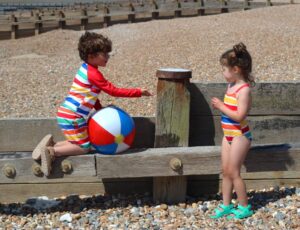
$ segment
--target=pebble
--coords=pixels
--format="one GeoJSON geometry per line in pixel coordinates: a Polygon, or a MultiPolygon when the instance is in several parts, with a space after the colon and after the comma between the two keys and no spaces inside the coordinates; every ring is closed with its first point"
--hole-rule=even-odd
{"type": "Polygon", "coordinates": [[[81,230],[90,229],[157,229],[176,230],[211,229],[230,229],[234,230],[239,229],[300,229],[299,219],[300,215],[300,200],[296,192],[300,188],[293,188],[283,187],[279,189],[273,188],[248,192],[249,201],[254,209],[254,215],[246,219],[233,221],[223,218],[215,220],[209,218],[213,211],[222,201],[221,199],[210,199],[206,197],[219,197],[219,195],[194,197],[187,197],[186,202],[177,204],[159,204],[153,202],[149,194],[145,194],[125,196],[104,196],[100,195],[90,196],[82,196],[72,195],[55,199],[51,199],[44,197],[31,198],[23,203],[18,203],[0,204],[0,229],[36,229],[44,230],[77,229],[81,230]],[[51,205],[46,209],[42,209],[37,203],[46,201],[51,205]],[[83,207],[78,213],[78,203],[83,207]]]}

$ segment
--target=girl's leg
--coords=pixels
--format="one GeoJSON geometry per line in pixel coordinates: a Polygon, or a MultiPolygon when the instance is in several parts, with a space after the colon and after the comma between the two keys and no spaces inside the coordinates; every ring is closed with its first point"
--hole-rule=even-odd
{"type": "Polygon", "coordinates": [[[223,137],[221,151],[222,172],[223,174],[222,184],[222,188],[223,204],[227,206],[228,205],[230,204],[232,195],[233,183],[230,176],[228,174],[228,168],[230,160],[230,145],[226,139],[227,138],[223,137]]]}
{"type": "Polygon", "coordinates": [[[248,202],[245,183],[244,182],[240,175],[240,170],[242,165],[249,150],[251,142],[245,136],[241,136],[239,137],[235,137],[232,142],[231,145],[230,151],[229,176],[230,176],[233,183],[234,188],[237,194],[238,200],[240,205],[245,206],[247,206],[248,202]]]}

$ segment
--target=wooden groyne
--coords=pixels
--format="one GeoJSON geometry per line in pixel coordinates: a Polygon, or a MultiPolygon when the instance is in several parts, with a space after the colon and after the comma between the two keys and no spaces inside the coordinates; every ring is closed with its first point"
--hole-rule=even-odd
{"type": "MultiPolygon", "coordinates": [[[[64,158],[59,158],[55,161],[53,175],[46,179],[41,172],[39,164],[31,159],[31,151],[43,136],[48,133],[53,133],[56,141],[63,139],[54,119],[0,119],[0,126],[0,145],[0,202],[10,202],[23,200],[29,197],[45,195],[51,197],[56,197],[71,194],[100,194],[135,193],[154,192],[154,178],[186,177],[185,186],[187,194],[194,195],[214,193],[220,191],[220,185],[222,177],[220,170],[220,146],[222,135],[222,131],[220,127],[220,114],[211,108],[210,99],[213,95],[222,98],[226,85],[222,83],[194,83],[186,82],[182,85],[187,91],[182,91],[182,87],[167,86],[169,98],[165,94],[158,108],[165,112],[169,104],[168,100],[177,100],[172,98],[169,90],[178,90],[188,95],[185,100],[190,100],[189,106],[181,109],[188,115],[188,121],[189,130],[188,134],[174,134],[178,131],[165,132],[163,127],[171,120],[178,121],[178,116],[169,118],[163,126],[156,117],[134,117],[137,132],[134,144],[131,150],[124,154],[112,156],[96,155],[75,156],[64,158]],[[173,147],[160,147],[156,144],[161,137],[165,141],[171,141],[173,147]],[[180,144],[183,139],[188,137],[188,146],[180,144]]],[[[253,90],[253,106],[249,115],[249,121],[254,137],[253,146],[242,168],[242,175],[245,180],[248,189],[260,189],[272,186],[300,186],[300,106],[300,82],[280,83],[272,83],[258,83],[253,90]]],[[[166,114],[180,114],[176,113],[162,113],[166,118],[166,114]]],[[[168,82],[179,83],[169,79],[168,82]]],[[[179,116],[184,120],[186,116],[179,116]]]]}
{"type": "Polygon", "coordinates": [[[203,1],[205,0],[184,1],[178,0],[170,2],[159,2],[153,1],[138,3],[127,2],[106,4],[85,4],[75,5],[71,7],[43,8],[43,7],[28,11],[13,12],[9,15],[0,15],[0,39],[14,39],[22,37],[32,36],[52,30],[60,29],[86,30],[107,27],[119,23],[131,23],[159,19],[182,17],[200,16],[205,15],[230,12],[240,10],[246,10],[254,8],[276,5],[286,4],[288,3],[272,3],[271,0],[261,1],[254,1],[246,0],[242,1],[212,0],[203,1]]]}

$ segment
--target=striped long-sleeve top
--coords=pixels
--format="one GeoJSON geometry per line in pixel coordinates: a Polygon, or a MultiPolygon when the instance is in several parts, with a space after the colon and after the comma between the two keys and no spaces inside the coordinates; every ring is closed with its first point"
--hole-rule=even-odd
{"type": "Polygon", "coordinates": [[[97,95],[102,91],[112,96],[119,97],[141,97],[141,89],[128,89],[115,87],[112,83],[105,79],[101,72],[95,67],[84,62],[79,69],[74,79],[70,90],[68,95],[65,99],[61,106],[65,109],[70,110],[76,114],[82,117],[87,118],[90,112],[93,108],[100,109],[101,105],[97,95]]]}

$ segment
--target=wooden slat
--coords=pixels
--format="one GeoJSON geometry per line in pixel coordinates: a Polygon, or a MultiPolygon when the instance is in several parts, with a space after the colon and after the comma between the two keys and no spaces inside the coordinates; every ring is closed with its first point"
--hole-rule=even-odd
{"type": "Polygon", "coordinates": [[[73,194],[83,195],[90,196],[88,195],[107,194],[142,194],[146,192],[151,193],[152,187],[152,178],[144,178],[139,180],[135,179],[109,180],[106,180],[102,182],[74,183],[54,183],[22,184],[23,183],[15,184],[0,184],[0,203],[20,202],[24,202],[27,198],[42,196],[46,196],[50,198],[58,198],[63,196],[67,196],[73,194]]]}
{"type": "MultiPolygon", "coordinates": [[[[278,83],[272,82],[270,83],[257,83],[252,92],[252,96],[253,100],[250,115],[300,115],[300,106],[300,82],[292,82],[278,83]]],[[[220,115],[220,113],[212,108],[210,102],[212,97],[218,97],[223,100],[227,85],[226,83],[213,83],[215,84],[207,83],[195,83],[190,85],[191,95],[191,115],[220,115]]]]}
{"type": "Polygon", "coordinates": [[[8,154],[0,153],[0,184],[3,183],[42,183],[67,182],[96,181],[95,157],[94,155],[78,156],[72,156],[67,158],[72,164],[73,171],[69,174],[62,173],[61,164],[64,159],[65,161],[65,157],[61,157],[56,159],[53,166],[53,172],[50,177],[47,178],[42,175],[40,176],[35,176],[32,170],[32,166],[35,162],[31,157],[31,152],[26,152],[22,153],[8,154]],[[11,178],[6,177],[3,172],[3,167],[8,164],[12,165],[15,169],[16,173],[15,177],[11,178]]]}
{"type": "MultiPolygon", "coordinates": [[[[0,132],[0,151],[3,152],[10,151],[14,152],[19,151],[32,151],[34,148],[45,135],[49,133],[53,134],[55,141],[60,141],[65,139],[58,127],[56,119],[52,118],[38,119],[31,119],[22,118],[18,119],[0,119],[0,130],[5,130],[5,132],[0,132]]],[[[132,147],[136,148],[145,147],[153,147],[154,143],[155,117],[133,117],[136,127],[136,137],[132,147]]]]}
{"type": "MultiPolygon", "coordinates": [[[[278,143],[293,143],[300,142],[300,115],[288,116],[271,116],[250,116],[246,119],[249,121],[250,128],[253,136],[253,144],[278,143]]],[[[190,146],[199,146],[216,145],[220,145],[223,137],[223,132],[221,128],[220,116],[192,116],[190,120],[190,127],[192,127],[190,130],[190,146]]]]}
{"type": "MultiPolygon", "coordinates": [[[[151,194],[152,190],[152,178],[142,178],[140,179],[110,179],[112,180],[105,179],[104,182],[72,183],[57,183],[49,184],[45,183],[31,184],[0,184],[0,203],[4,203],[23,202],[32,197],[45,196],[52,198],[57,198],[74,194],[83,195],[122,194],[142,194],[147,193],[151,194]]],[[[187,194],[189,195],[196,196],[214,194],[221,191],[221,181],[217,175],[211,176],[207,179],[208,175],[200,176],[197,179],[188,177],[188,187],[187,194]]],[[[273,186],[293,186],[300,187],[300,177],[296,178],[281,178],[259,179],[254,178],[248,179],[244,177],[245,182],[248,190],[253,189],[267,189],[273,186]]]]}
{"type": "MultiPolygon", "coordinates": [[[[268,189],[271,187],[277,186],[282,187],[282,186],[287,187],[293,186],[298,187],[300,186],[300,182],[299,178],[295,179],[282,179],[278,178],[280,179],[263,179],[261,180],[257,179],[251,180],[245,179],[244,181],[246,185],[247,191],[253,189],[255,190],[268,189]]],[[[194,196],[198,196],[211,194],[215,194],[219,192],[221,192],[221,180],[214,180],[206,181],[208,180],[204,180],[202,181],[188,181],[188,195],[194,196]]]]}
{"type": "MultiPolygon", "coordinates": [[[[205,146],[203,147],[198,147],[164,148],[148,149],[143,152],[139,152],[134,154],[125,154],[117,156],[96,156],[97,166],[97,175],[101,178],[143,177],[144,176],[167,176],[190,175],[220,174],[220,147],[210,146],[205,146]],[[182,170],[176,172],[171,169],[169,165],[170,160],[175,157],[181,160],[183,165],[182,170]]],[[[242,170],[245,172],[270,171],[286,171],[290,170],[295,171],[299,170],[300,166],[300,147],[296,145],[272,145],[268,146],[253,147],[248,155],[242,170]]]]}

